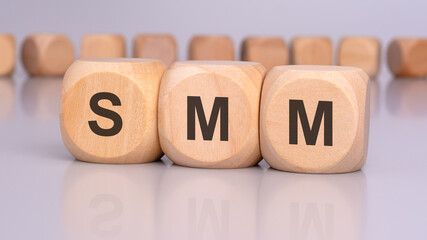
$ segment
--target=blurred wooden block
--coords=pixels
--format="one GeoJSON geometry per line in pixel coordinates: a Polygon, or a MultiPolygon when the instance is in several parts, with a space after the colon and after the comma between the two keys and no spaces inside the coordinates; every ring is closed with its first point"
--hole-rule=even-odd
{"type": "Polygon", "coordinates": [[[81,44],[81,49],[80,58],[122,58],[126,57],[125,40],[123,36],[118,34],[88,34],[82,37],[81,44]]]}
{"type": "Polygon", "coordinates": [[[61,97],[60,114],[61,133],[66,147],[75,158],[84,161],[102,163],[139,163],[157,160],[162,154],[159,143],[157,125],[157,103],[160,80],[165,68],[164,64],[157,60],[127,59],[104,59],[78,60],[71,66],[64,77],[61,97]]]}
{"type": "Polygon", "coordinates": [[[71,65],[74,59],[74,48],[72,43],[66,35],[58,34],[34,34],[28,36],[25,40],[22,47],[22,59],[24,67],[30,75],[37,76],[59,76],[64,74],[69,66],[71,65]]]}
{"type": "Polygon", "coordinates": [[[415,38],[397,38],[392,41],[389,46],[387,55],[388,65],[390,70],[394,75],[402,77],[420,77],[427,76],[427,39],[415,38]]]}
{"type": "Polygon", "coordinates": [[[204,36],[197,36],[193,37],[190,43],[189,50],[189,60],[235,60],[234,53],[234,49],[232,40],[227,36],[222,36],[206,35],[204,36]]]}
{"type": "Polygon", "coordinates": [[[338,56],[338,65],[343,66],[347,66],[358,67],[365,71],[370,77],[374,77],[378,74],[380,62],[380,44],[377,38],[361,37],[347,37],[342,39],[339,45],[338,56]]]}
{"type": "Polygon", "coordinates": [[[333,65],[333,54],[332,43],[330,39],[326,37],[297,37],[292,40],[292,48],[293,64],[298,65],[333,65]]]}
{"type": "Polygon", "coordinates": [[[0,76],[8,76],[12,74],[15,67],[16,56],[16,52],[15,39],[13,35],[9,34],[0,34],[0,76]]]}
{"type": "Polygon", "coordinates": [[[259,63],[246,62],[191,61],[187,62],[177,62],[163,75],[159,96],[159,135],[162,148],[166,155],[175,163],[183,166],[209,168],[235,168],[248,167],[257,163],[260,159],[258,127],[260,90],[265,72],[265,68],[259,63]]]}
{"type": "Polygon", "coordinates": [[[134,42],[134,51],[133,55],[137,58],[154,59],[158,59],[162,61],[166,66],[170,66],[174,62],[176,61],[177,57],[177,45],[175,39],[172,35],[168,35],[144,34],[140,34],[135,37],[134,42]]]}
{"type": "Polygon", "coordinates": [[[288,50],[284,40],[279,37],[248,37],[243,41],[241,53],[243,61],[247,61],[258,62],[264,65],[268,71],[272,68],[276,66],[285,65],[289,65],[288,56],[288,50]]]}
{"type": "Polygon", "coordinates": [[[308,173],[333,173],[350,172],[358,170],[364,165],[366,159],[369,125],[369,77],[360,68],[329,66],[296,66],[281,66],[273,68],[266,77],[262,92],[260,120],[260,139],[262,156],[273,168],[284,171],[308,173]]]}

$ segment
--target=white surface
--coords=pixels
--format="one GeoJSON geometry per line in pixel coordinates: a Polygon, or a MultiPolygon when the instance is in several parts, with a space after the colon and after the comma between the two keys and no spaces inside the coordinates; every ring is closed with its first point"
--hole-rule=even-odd
{"type": "Polygon", "coordinates": [[[425,168],[427,167],[425,142],[427,113],[427,84],[426,80],[394,80],[386,71],[373,83],[371,130],[367,163],[361,172],[336,175],[310,175],[281,172],[269,168],[265,163],[253,168],[234,170],[212,170],[185,168],[172,165],[169,161],[135,165],[114,165],[92,164],[75,161],[67,151],[62,142],[59,129],[58,112],[61,79],[31,79],[20,73],[13,79],[0,79],[0,111],[2,115],[0,122],[0,239],[169,239],[400,239],[426,239],[427,235],[427,197],[425,168]]]}

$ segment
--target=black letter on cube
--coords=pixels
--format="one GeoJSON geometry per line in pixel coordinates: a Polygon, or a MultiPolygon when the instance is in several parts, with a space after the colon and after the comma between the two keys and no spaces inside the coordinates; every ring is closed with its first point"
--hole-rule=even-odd
{"type": "Polygon", "coordinates": [[[90,107],[93,112],[103,117],[111,119],[114,123],[113,127],[109,129],[100,128],[96,121],[89,121],[89,125],[91,130],[96,134],[102,136],[113,136],[117,134],[121,131],[122,127],[122,120],[119,114],[113,111],[100,107],[98,103],[101,100],[110,100],[113,106],[121,106],[120,100],[115,94],[107,92],[99,92],[92,96],[90,100],[90,107]]]}
{"type": "Polygon", "coordinates": [[[228,98],[224,97],[215,97],[213,108],[211,112],[209,123],[207,123],[206,118],[202,104],[200,96],[187,96],[187,140],[195,140],[195,118],[196,110],[198,117],[204,141],[205,140],[211,141],[212,140],[215,128],[219,113],[221,112],[220,123],[220,141],[228,141],[228,98]]]}
{"type": "Polygon", "coordinates": [[[315,145],[317,140],[318,135],[323,115],[324,117],[324,146],[332,146],[332,123],[333,105],[331,101],[320,101],[319,100],[312,127],[310,128],[306,111],[305,109],[303,100],[289,100],[289,144],[298,144],[298,115],[299,113],[302,128],[307,145],[315,145]]]}

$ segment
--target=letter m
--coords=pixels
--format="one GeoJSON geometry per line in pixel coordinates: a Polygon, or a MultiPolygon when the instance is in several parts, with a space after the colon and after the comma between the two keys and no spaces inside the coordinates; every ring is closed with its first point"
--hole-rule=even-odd
{"type": "Polygon", "coordinates": [[[312,126],[310,127],[305,109],[303,100],[289,100],[289,144],[298,144],[298,114],[300,117],[301,124],[305,139],[307,145],[315,145],[317,140],[318,135],[322,119],[324,116],[324,146],[332,146],[332,123],[333,105],[331,101],[319,101],[312,126]]]}
{"type": "Polygon", "coordinates": [[[220,115],[220,141],[228,141],[228,98],[224,97],[215,97],[214,103],[208,124],[207,122],[200,96],[187,96],[187,140],[195,140],[195,120],[196,110],[198,116],[199,122],[204,141],[205,140],[211,141],[212,140],[219,113],[220,115]]]}

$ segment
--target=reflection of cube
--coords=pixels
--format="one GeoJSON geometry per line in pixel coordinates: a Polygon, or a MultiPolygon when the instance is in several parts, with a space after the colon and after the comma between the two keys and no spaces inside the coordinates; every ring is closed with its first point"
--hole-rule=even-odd
{"type": "Polygon", "coordinates": [[[193,37],[190,43],[189,48],[189,60],[234,60],[234,49],[232,40],[227,36],[215,36],[207,35],[205,36],[197,36],[193,37]]]}
{"type": "Polygon", "coordinates": [[[292,48],[293,64],[298,65],[333,65],[333,54],[332,43],[330,39],[325,37],[297,37],[292,40],[292,48]]]}
{"type": "Polygon", "coordinates": [[[247,61],[258,62],[264,65],[268,71],[275,66],[286,65],[288,64],[288,50],[284,40],[279,37],[249,37],[244,40],[242,47],[242,60],[247,61]]]}
{"type": "Polygon", "coordinates": [[[261,96],[260,128],[261,150],[263,158],[274,168],[285,171],[311,173],[332,173],[349,172],[358,170],[365,164],[367,148],[369,123],[369,78],[360,68],[329,66],[295,66],[281,66],[273,68],[266,77],[261,96]]]}
{"type": "Polygon", "coordinates": [[[0,76],[6,76],[11,75],[15,67],[16,55],[15,39],[13,35],[7,34],[0,34],[0,76]]]}
{"type": "Polygon", "coordinates": [[[378,74],[380,61],[380,44],[377,38],[359,37],[348,37],[342,39],[339,46],[338,57],[338,65],[345,66],[359,67],[367,73],[370,77],[374,77],[378,74]]]}
{"type": "Polygon", "coordinates": [[[180,165],[193,167],[216,168],[236,168],[252,166],[260,160],[258,125],[259,113],[259,102],[262,83],[266,69],[261,64],[252,62],[214,61],[190,61],[188,62],[176,62],[164,75],[162,79],[159,96],[159,133],[161,146],[165,154],[174,162],[180,165]]]}
{"type": "Polygon", "coordinates": [[[165,65],[158,60],[130,59],[121,58],[117,59],[106,59],[78,60],[69,68],[64,78],[61,98],[60,113],[61,131],[64,143],[70,152],[75,158],[83,161],[103,163],[139,163],[157,160],[162,154],[158,138],[157,117],[157,103],[160,80],[165,69],[165,65]]]}
{"type": "Polygon", "coordinates": [[[388,48],[387,56],[388,64],[390,70],[394,75],[402,77],[420,77],[427,76],[427,39],[413,38],[398,38],[393,40],[390,44],[388,48]]]}
{"type": "Polygon", "coordinates": [[[295,240],[334,239],[357,240],[363,239],[367,216],[367,185],[365,175],[363,171],[346,174],[333,174],[327,175],[309,174],[286,174],[272,170],[264,173],[260,186],[258,204],[259,208],[257,217],[258,223],[257,239],[291,239],[295,240]]]}
{"type": "Polygon", "coordinates": [[[26,38],[22,46],[22,61],[24,66],[28,73],[34,76],[58,76],[63,75],[74,60],[74,48],[71,41],[67,36],[58,34],[33,34],[26,38]]]}
{"type": "Polygon", "coordinates": [[[13,79],[9,78],[0,78],[0,121],[6,119],[10,118],[13,114],[15,110],[16,101],[15,86],[13,79]]]}
{"type": "Polygon", "coordinates": [[[62,194],[61,201],[61,208],[62,218],[60,222],[63,236],[58,239],[79,240],[99,240],[114,239],[118,240],[143,239],[156,239],[156,229],[155,221],[157,217],[158,190],[165,167],[161,162],[148,163],[143,166],[126,165],[88,164],[77,161],[71,161],[64,176],[63,183],[61,187],[62,194]]]}
{"type": "Polygon", "coordinates": [[[190,240],[216,239],[221,240],[257,240],[257,228],[260,224],[258,220],[259,213],[258,209],[260,177],[262,172],[259,168],[252,168],[236,169],[229,171],[222,169],[200,169],[196,170],[172,165],[163,174],[157,195],[156,221],[155,225],[158,230],[157,240],[183,239],[190,240]]]}
{"type": "Polygon", "coordinates": [[[170,66],[174,62],[176,61],[177,57],[177,47],[175,39],[172,35],[167,35],[145,34],[135,36],[134,43],[133,55],[135,58],[156,59],[161,60],[166,66],[170,66]]]}
{"type": "Polygon", "coordinates": [[[81,51],[80,58],[122,58],[126,57],[125,40],[123,36],[118,34],[89,34],[82,37],[81,43],[81,51]]]}

